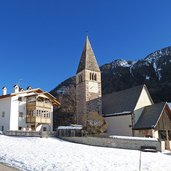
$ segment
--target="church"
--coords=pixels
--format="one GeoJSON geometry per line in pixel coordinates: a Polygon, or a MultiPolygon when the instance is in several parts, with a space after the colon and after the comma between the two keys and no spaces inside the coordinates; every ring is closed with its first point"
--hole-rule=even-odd
{"type": "Polygon", "coordinates": [[[76,74],[76,106],[77,124],[84,124],[83,116],[85,116],[91,111],[95,111],[104,117],[106,122],[108,126],[107,134],[110,135],[131,136],[146,137],[150,137],[159,138],[165,141],[165,145],[167,149],[171,149],[171,111],[167,103],[163,103],[163,102],[155,104],[152,99],[146,85],[142,85],[138,86],[128,89],[117,92],[110,93],[102,96],[101,77],[101,72],[89,40],[87,35],[84,47],[78,67],[76,74]]]}

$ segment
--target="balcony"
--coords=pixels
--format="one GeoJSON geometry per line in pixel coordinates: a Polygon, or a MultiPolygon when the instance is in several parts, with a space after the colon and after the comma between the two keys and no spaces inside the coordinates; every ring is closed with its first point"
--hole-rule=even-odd
{"type": "Polygon", "coordinates": [[[27,115],[26,118],[26,122],[29,123],[40,123],[44,124],[42,123],[46,124],[50,124],[51,122],[50,118],[49,117],[45,117],[35,116],[27,115]]]}
{"type": "Polygon", "coordinates": [[[30,108],[34,108],[39,107],[49,109],[51,109],[52,105],[50,103],[35,101],[27,103],[27,107],[30,108]]]}

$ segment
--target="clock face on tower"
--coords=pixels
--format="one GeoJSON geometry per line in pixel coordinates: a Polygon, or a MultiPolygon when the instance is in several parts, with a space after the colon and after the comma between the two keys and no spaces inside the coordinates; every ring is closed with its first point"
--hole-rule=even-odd
{"type": "Polygon", "coordinates": [[[89,82],[88,84],[88,88],[89,92],[96,93],[98,93],[98,83],[96,82],[89,82]]]}

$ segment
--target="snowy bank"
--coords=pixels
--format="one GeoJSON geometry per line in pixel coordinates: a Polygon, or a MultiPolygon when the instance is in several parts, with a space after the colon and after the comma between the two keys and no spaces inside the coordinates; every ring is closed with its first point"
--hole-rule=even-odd
{"type": "Polygon", "coordinates": [[[141,170],[146,171],[171,171],[171,166],[170,164],[171,160],[171,156],[169,153],[168,155],[161,153],[148,153],[142,152],[135,150],[127,150],[110,148],[98,147],[76,144],[67,142],[54,138],[43,138],[29,137],[25,138],[21,137],[11,137],[0,135],[0,162],[5,163],[9,165],[17,168],[24,171],[81,171],[92,171],[96,170],[101,171],[108,171],[112,170],[119,171],[135,171],[139,170],[139,164],[140,152],[142,157],[141,166],[141,170]]]}

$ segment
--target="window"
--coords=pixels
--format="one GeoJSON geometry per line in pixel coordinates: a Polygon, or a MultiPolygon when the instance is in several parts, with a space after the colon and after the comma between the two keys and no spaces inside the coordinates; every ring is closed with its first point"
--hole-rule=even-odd
{"type": "Polygon", "coordinates": [[[79,80],[78,79],[79,83],[83,82],[83,80],[82,75],[80,75],[78,76],[79,80]]]}
{"type": "Polygon", "coordinates": [[[18,101],[22,102],[20,101],[22,101],[22,97],[18,97],[18,101]]]}
{"type": "Polygon", "coordinates": [[[45,99],[45,103],[50,103],[50,100],[49,99],[45,99]]]}
{"type": "Polygon", "coordinates": [[[2,117],[5,117],[5,112],[2,112],[2,117]]]}
{"type": "Polygon", "coordinates": [[[97,79],[97,75],[94,73],[90,73],[90,80],[92,80],[96,81],[97,79]]]}
{"type": "Polygon", "coordinates": [[[47,131],[47,128],[45,127],[43,127],[43,131],[47,131]]]}
{"type": "Polygon", "coordinates": [[[1,129],[1,131],[4,131],[4,126],[2,126],[1,129]]]}
{"type": "Polygon", "coordinates": [[[44,100],[44,98],[42,97],[38,97],[37,100],[39,102],[43,102],[44,100]]]}
{"type": "Polygon", "coordinates": [[[23,112],[19,112],[19,117],[21,118],[25,117],[24,116],[23,112]]]}

